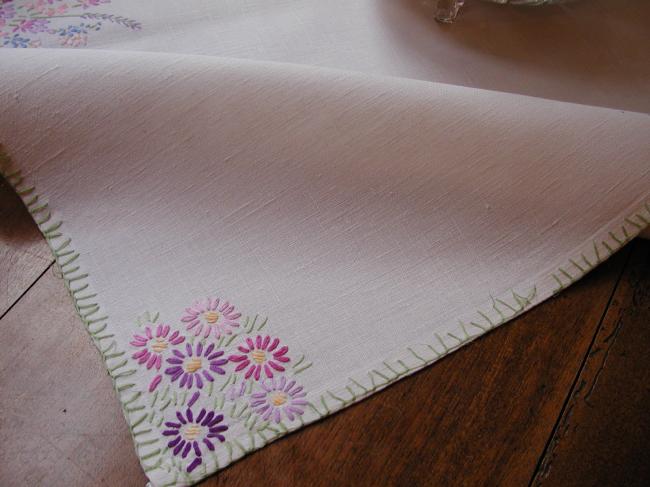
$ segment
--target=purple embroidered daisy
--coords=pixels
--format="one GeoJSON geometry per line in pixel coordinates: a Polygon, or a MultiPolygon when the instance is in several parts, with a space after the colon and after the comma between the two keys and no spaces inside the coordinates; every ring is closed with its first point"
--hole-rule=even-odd
{"type": "MultiPolygon", "coordinates": [[[[131,356],[141,365],[145,365],[147,369],[154,369],[158,371],[161,369],[163,355],[170,345],[178,345],[186,339],[176,331],[170,334],[170,325],[159,324],[155,326],[155,330],[151,330],[154,325],[144,327],[144,335],[134,334],[133,340],[129,343],[133,346],[141,348],[131,356]]],[[[149,391],[153,392],[162,379],[162,374],[156,374],[149,386],[149,391]]]]}
{"type": "Polygon", "coordinates": [[[264,391],[252,394],[251,398],[251,407],[265,420],[272,419],[275,423],[279,423],[284,415],[291,421],[295,420],[296,415],[302,415],[307,402],[304,398],[306,394],[303,390],[303,386],[297,386],[294,380],[289,381],[283,376],[277,381],[273,378],[270,383],[263,381],[260,384],[264,391]]]}
{"type": "Polygon", "coordinates": [[[229,361],[225,358],[220,358],[224,355],[224,351],[220,350],[214,351],[215,345],[211,343],[205,350],[200,342],[193,347],[190,343],[186,343],[185,354],[178,349],[173,350],[173,357],[166,359],[170,366],[165,370],[165,374],[170,375],[173,383],[180,378],[179,387],[190,389],[195,385],[200,389],[203,388],[204,380],[211,382],[214,381],[213,373],[221,375],[225,375],[225,370],[221,367],[229,361]]]}
{"type": "Polygon", "coordinates": [[[278,348],[280,342],[278,338],[271,339],[268,335],[264,337],[258,335],[254,341],[250,338],[246,338],[245,344],[238,346],[238,350],[244,355],[230,355],[229,360],[238,364],[235,370],[237,372],[242,370],[248,367],[245,376],[246,380],[252,376],[259,381],[262,370],[268,378],[272,378],[275,371],[284,373],[285,369],[281,364],[291,361],[286,355],[289,347],[285,346],[278,348]]]}
{"type": "Polygon", "coordinates": [[[187,473],[191,472],[202,463],[202,449],[205,445],[210,452],[215,450],[214,440],[224,442],[225,438],[222,433],[229,429],[226,424],[220,424],[223,420],[223,415],[213,411],[207,412],[203,408],[195,417],[191,408],[187,408],[184,416],[181,411],[176,412],[177,421],[169,421],[164,424],[169,429],[163,430],[163,435],[173,437],[168,444],[175,456],[180,456],[184,459],[192,452],[194,456],[194,460],[187,465],[187,473]]]}
{"type": "Polygon", "coordinates": [[[238,320],[241,316],[241,313],[235,312],[235,307],[226,301],[221,301],[220,298],[208,298],[204,301],[197,301],[190,307],[186,309],[186,313],[180,320],[187,324],[187,330],[193,330],[193,333],[198,336],[202,334],[207,339],[212,331],[217,339],[224,335],[229,335],[233,333],[233,329],[240,326],[238,320]]]}

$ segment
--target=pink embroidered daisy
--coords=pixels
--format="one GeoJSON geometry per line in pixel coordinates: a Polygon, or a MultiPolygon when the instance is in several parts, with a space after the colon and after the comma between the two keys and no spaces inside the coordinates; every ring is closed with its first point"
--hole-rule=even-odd
{"type": "Polygon", "coordinates": [[[215,450],[214,441],[224,442],[225,438],[222,433],[228,430],[228,425],[220,424],[223,420],[223,415],[213,411],[207,412],[203,408],[195,417],[191,408],[187,408],[184,415],[179,411],[175,412],[177,421],[169,421],[164,424],[168,429],[163,431],[162,435],[174,437],[167,443],[175,456],[180,456],[184,459],[192,452],[194,456],[193,461],[187,465],[187,472],[191,472],[202,463],[202,449],[205,445],[210,452],[215,450]]]}
{"type": "MultiPolygon", "coordinates": [[[[153,325],[145,326],[143,335],[135,334],[130,344],[140,349],[133,354],[132,358],[138,361],[138,364],[146,366],[147,369],[154,369],[158,372],[161,368],[162,360],[164,354],[170,345],[178,345],[186,339],[176,331],[170,334],[170,326],[162,324],[153,325]]],[[[149,386],[149,391],[153,392],[162,379],[162,375],[157,373],[152,380],[149,386]]]]}
{"type": "Polygon", "coordinates": [[[173,383],[180,378],[179,387],[190,389],[195,385],[201,390],[205,381],[214,382],[214,373],[221,375],[225,375],[225,370],[221,367],[229,361],[225,358],[219,358],[224,355],[224,351],[220,350],[214,351],[215,345],[211,343],[205,350],[200,342],[193,347],[190,343],[186,343],[185,354],[178,349],[173,350],[173,357],[166,360],[170,365],[165,371],[165,374],[170,375],[173,383]]]}
{"type": "Polygon", "coordinates": [[[273,379],[267,384],[264,380],[260,384],[264,391],[252,394],[251,407],[266,420],[272,419],[275,423],[279,423],[284,415],[291,421],[295,419],[297,415],[302,415],[307,402],[304,398],[306,394],[303,390],[303,386],[297,386],[294,380],[289,381],[283,376],[277,381],[273,379]]]}
{"type": "Polygon", "coordinates": [[[258,335],[254,342],[252,338],[246,338],[245,344],[238,346],[238,350],[244,355],[230,355],[228,360],[238,363],[235,370],[237,372],[242,370],[248,367],[245,376],[246,380],[252,376],[259,381],[263,369],[267,378],[272,378],[274,374],[274,370],[280,372],[286,371],[281,364],[291,361],[286,355],[289,347],[285,346],[278,348],[279,342],[278,338],[271,339],[268,335],[264,337],[258,335]]]}
{"type": "Polygon", "coordinates": [[[217,339],[224,335],[229,335],[233,333],[233,329],[240,326],[238,320],[241,316],[241,313],[235,312],[235,307],[226,301],[221,301],[220,298],[208,298],[204,301],[197,301],[190,307],[186,309],[186,313],[180,320],[187,324],[187,331],[192,330],[197,336],[202,334],[207,339],[212,331],[214,335],[217,339]]]}

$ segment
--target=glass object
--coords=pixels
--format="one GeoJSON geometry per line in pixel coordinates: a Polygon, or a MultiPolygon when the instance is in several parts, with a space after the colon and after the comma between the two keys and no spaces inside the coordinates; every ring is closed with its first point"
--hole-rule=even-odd
{"type": "Polygon", "coordinates": [[[436,5],[435,16],[436,20],[443,23],[451,23],[455,20],[459,10],[464,4],[464,0],[438,0],[436,5]]]}
{"type": "MultiPolygon", "coordinates": [[[[464,4],[466,0],[437,0],[436,4],[435,15],[436,20],[443,23],[451,23],[455,20],[459,10],[464,4]]],[[[547,4],[560,3],[566,0],[487,0],[494,3],[518,5],[542,5],[547,4]]]]}

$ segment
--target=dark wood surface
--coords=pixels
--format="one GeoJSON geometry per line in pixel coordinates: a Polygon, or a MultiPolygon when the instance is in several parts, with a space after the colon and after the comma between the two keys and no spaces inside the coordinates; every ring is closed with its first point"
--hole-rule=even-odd
{"type": "MultiPolygon", "coordinates": [[[[635,241],[605,264],[565,292],[422,371],[352,407],[274,443],[240,461],[203,483],[207,486],[391,486],[650,485],[650,422],[648,418],[650,399],[650,241],[635,241]]],[[[142,486],[147,482],[138,465],[125,422],[100,359],[77,316],[52,263],[48,249],[17,199],[2,182],[0,186],[0,347],[0,486],[46,485],[51,486],[142,486]]]]}
{"type": "Polygon", "coordinates": [[[648,349],[650,337],[650,242],[638,242],[633,248],[630,260],[615,290],[614,295],[587,355],[547,447],[536,475],[534,486],[556,486],[569,485],[592,486],[606,485],[635,486],[649,486],[650,482],[650,364],[648,349]]]}

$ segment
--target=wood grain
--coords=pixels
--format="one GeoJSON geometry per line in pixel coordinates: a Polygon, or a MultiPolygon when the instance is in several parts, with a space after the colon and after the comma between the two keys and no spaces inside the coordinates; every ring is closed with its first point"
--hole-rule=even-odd
{"type": "Polygon", "coordinates": [[[570,398],[559,421],[534,482],[535,486],[650,486],[650,371],[648,353],[650,340],[650,241],[636,241],[633,245],[632,256],[588,355],[570,398]]]}
{"type": "MultiPolygon", "coordinates": [[[[631,250],[625,250],[567,291],[426,369],[351,408],[274,443],[204,482],[205,486],[337,486],[527,485],[533,479],[546,485],[590,485],[598,479],[624,478],[629,486],[649,473],[641,455],[648,450],[648,423],[643,407],[648,405],[648,331],[642,328],[648,321],[650,244],[636,244],[630,269],[622,273],[631,250]],[[591,468],[594,462],[604,463],[598,468],[591,468]],[[585,390],[591,390],[587,404],[585,390]],[[574,468],[581,458],[584,465],[574,468]]],[[[36,485],[60,486],[142,486],[146,481],[136,459],[130,437],[106,372],[56,273],[48,270],[31,288],[33,278],[8,278],[16,286],[10,291],[0,288],[0,300],[23,295],[1,320],[0,348],[7,351],[0,356],[0,486],[36,485]]],[[[0,233],[11,256],[23,251],[36,259],[30,269],[45,269],[52,261],[32,249],[47,250],[28,214],[18,205],[0,221],[0,233]]],[[[5,266],[15,276],[21,268],[5,266]]]]}
{"type": "Polygon", "coordinates": [[[50,265],[54,261],[49,248],[19,198],[6,182],[0,176],[0,318],[50,265]]]}
{"type": "Polygon", "coordinates": [[[48,271],[1,320],[0,391],[0,486],[82,486],[95,485],[118,486],[145,486],[146,480],[136,457],[129,432],[102,361],[76,313],[63,283],[52,271],[48,271]]]}
{"type": "Polygon", "coordinates": [[[204,486],[248,487],[252,485],[329,486],[428,486],[525,485],[529,483],[581,363],[591,343],[627,257],[625,250],[578,284],[516,320],[492,332],[432,366],[345,411],[271,445],[204,482],[204,486]]]}

